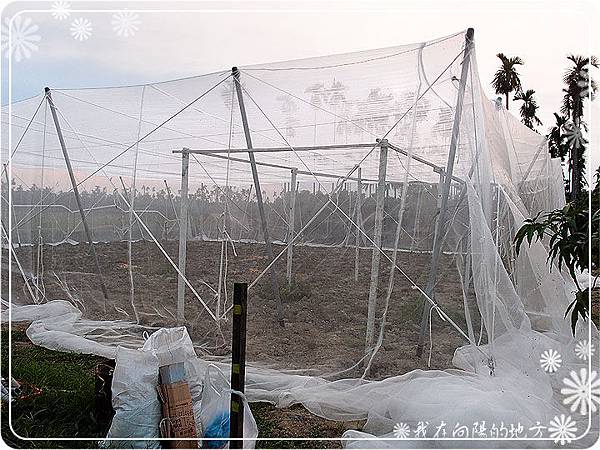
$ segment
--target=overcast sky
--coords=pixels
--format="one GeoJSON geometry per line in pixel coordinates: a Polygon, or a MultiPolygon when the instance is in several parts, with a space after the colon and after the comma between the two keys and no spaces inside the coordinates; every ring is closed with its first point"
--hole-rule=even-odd
{"type": "MultiPolygon", "coordinates": [[[[45,13],[21,12],[22,19],[30,18],[39,38],[31,55],[12,65],[12,101],[39,94],[46,85],[56,88],[132,84],[176,78],[227,69],[233,66],[369,49],[429,40],[471,27],[475,28],[476,49],[481,81],[490,97],[495,97],[489,83],[499,62],[495,55],[499,52],[520,56],[526,63],[519,70],[524,88],[536,90],[543,126],[539,129],[544,133],[553,122],[552,113],[559,109],[562,95],[561,77],[567,66],[566,54],[600,54],[598,50],[599,34],[594,29],[600,22],[599,11],[592,1],[500,1],[458,2],[444,1],[347,2],[249,2],[69,2],[72,10],[69,17],[59,21],[49,13],[53,2],[22,2],[8,4],[3,11],[3,40],[6,31],[5,21],[19,10],[46,9],[45,13]],[[92,12],[91,9],[150,9],[171,11],[139,13],[139,29],[132,37],[117,36],[111,25],[111,12],[92,12]],[[69,32],[73,21],[79,18],[89,20],[92,27],[90,38],[81,41],[74,39],[69,32]]],[[[596,134],[600,123],[597,102],[591,110],[588,120],[592,125],[592,166],[597,167],[600,163],[596,134]]],[[[2,105],[9,101],[7,80],[8,66],[3,47],[2,68],[2,105]]]]}

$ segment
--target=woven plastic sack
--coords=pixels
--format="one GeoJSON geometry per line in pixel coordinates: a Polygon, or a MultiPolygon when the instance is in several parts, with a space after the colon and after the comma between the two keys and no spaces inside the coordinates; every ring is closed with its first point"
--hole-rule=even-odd
{"type": "Polygon", "coordinates": [[[143,440],[106,440],[101,443],[104,448],[160,448],[159,433],[159,423],[161,419],[161,407],[156,388],[158,381],[158,359],[151,353],[119,347],[117,351],[116,364],[112,384],[112,402],[115,413],[108,433],[107,438],[139,438],[143,440]]]}

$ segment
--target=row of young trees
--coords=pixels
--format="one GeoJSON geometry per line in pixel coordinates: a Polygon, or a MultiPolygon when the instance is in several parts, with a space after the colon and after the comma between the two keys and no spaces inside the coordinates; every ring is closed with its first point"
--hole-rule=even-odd
{"type": "MultiPolygon", "coordinates": [[[[5,183],[0,183],[3,199],[8,199],[8,189],[12,188],[13,206],[10,210],[7,201],[2,200],[0,214],[6,217],[11,213],[13,220],[13,234],[16,243],[31,243],[38,239],[45,243],[59,242],[66,238],[80,242],[86,239],[73,193],[68,191],[56,191],[46,187],[42,190],[35,184],[25,187],[15,183],[10,187],[5,183]],[[43,205],[54,205],[47,209],[43,205]]],[[[210,186],[203,184],[190,192],[188,206],[189,238],[220,239],[225,225],[231,239],[261,240],[262,235],[256,198],[252,188],[210,186]]],[[[96,186],[91,190],[80,189],[80,196],[94,240],[109,242],[128,239],[129,206],[117,191],[96,186]]],[[[429,250],[432,244],[432,219],[436,213],[438,183],[431,184],[414,182],[409,184],[405,201],[406,214],[403,219],[404,233],[401,237],[402,249],[429,250]]],[[[181,201],[181,192],[142,186],[136,195],[135,208],[155,237],[162,240],[178,239],[181,201]]],[[[355,243],[355,231],[346,217],[331,206],[301,234],[299,241],[331,245],[355,243]]],[[[289,187],[267,193],[263,191],[267,222],[273,239],[283,241],[287,240],[290,197],[289,187]]],[[[328,202],[328,193],[305,185],[297,191],[295,205],[295,231],[299,230],[328,202]]],[[[394,242],[395,220],[400,202],[400,189],[390,185],[386,191],[384,203],[384,221],[382,242],[389,248],[394,242]]],[[[376,189],[365,183],[361,203],[361,213],[364,230],[370,234],[374,226],[376,189]]],[[[334,197],[335,204],[350,217],[356,218],[357,194],[348,183],[334,197]]],[[[140,226],[136,224],[132,231],[134,239],[152,239],[140,226]]],[[[360,235],[361,245],[369,242],[360,235]]],[[[455,193],[450,202],[457,202],[455,193]]],[[[453,238],[454,234],[449,233],[448,242],[453,238]]]]}
{"type": "MultiPolygon", "coordinates": [[[[559,157],[563,162],[567,161],[567,179],[565,185],[567,198],[575,202],[586,189],[585,171],[585,154],[588,141],[585,136],[588,130],[588,126],[584,119],[584,111],[586,99],[593,100],[597,87],[595,82],[590,76],[591,67],[598,67],[598,61],[596,57],[588,57],[577,55],[569,55],[566,60],[570,63],[563,76],[563,98],[559,112],[554,113],[555,122],[549,130],[547,135],[549,150],[552,157],[559,157]]],[[[504,96],[506,108],[509,109],[509,102],[510,94],[514,93],[513,101],[522,101],[519,110],[522,122],[528,127],[534,130],[543,124],[537,115],[539,108],[533,88],[524,91],[517,68],[525,63],[520,57],[509,57],[500,52],[497,56],[501,63],[492,80],[492,86],[497,94],[504,96]]]]}

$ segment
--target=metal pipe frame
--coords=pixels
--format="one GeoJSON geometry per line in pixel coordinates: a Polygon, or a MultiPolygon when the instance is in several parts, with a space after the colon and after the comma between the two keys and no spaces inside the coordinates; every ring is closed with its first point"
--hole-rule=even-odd
{"type": "MultiPolygon", "coordinates": [[[[233,67],[232,70],[233,79],[236,91],[247,147],[253,178],[261,222],[261,226],[265,243],[265,248],[269,263],[274,262],[274,257],[265,213],[257,167],[255,159],[250,130],[249,128],[240,79],[240,74],[237,67],[233,67]]],[[[274,265],[270,269],[272,287],[276,303],[277,320],[282,328],[284,325],[284,312],[279,289],[279,285],[274,265]]]]}
{"type": "Polygon", "coordinates": [[[365,355],[371,355],[373,348],[373,344],[375,321],[377,298],[377,292],[381,253],[380,249],[381,245],[383,224],[386,179],[388,147],[386,138],[379,141],[380,147],[379,170],[379,181],[377,186],[376,199],[375,224],[374,232],[371,274],[368,304],[368,312],[365,351],[365,355]]]}
{"type": "Polygon", "coordinates": [[[185,318],[184,310],[185,308],[185,290],[186,286],[185,279],[186,264],[187,242],[188,214],[188,190],[189,168],[189,154],[184,149],[182,153],[182,173],[180,207],[179,238],[178,267],[180,272],[178,276],[177,311],[177,322],[179,326],[183,325],[185,318]]]}
{"type": "Polygon", "coordinates": [[[73,191],[81,218],[84,229],[96,267],[97,274],[99,278],[101,287],[105,301],[104,306],[106,311],[106,302],[108,299],[108,295],[102,274],[99,262],[93,241],[80,196],[77,182],[74,175],[68,152],[58,117],[55,106],[52,99],[50,88],[46,87],[45,92],[46,98],[50,108],[51,113],[61,148],[64,157],[73,191]]]}
{"type": "MultiPolygon", "coordinates": [[[[442,235],[447,215],[449,193],[452,180],[452,176],[459,139],[460,127],[464,98],[470,62],[470,55],[473,44],[474,28],[469,28],[466,33],[465,40],[464,56],[463,60],[456,107],[446,172],[443,176],[444,180],[442,187],[440,210],[436,223],[435,228],[434,246],[432,252],[431,265],[425,294],[430,298],[434,298],[434,292],[439,266],[443,240],[442,235]]],[[[427,307],[427,298],[423,302],[423,311],[416,353],[417,357],[421,357],[423,351],[424,339],[430,311],[427,307]]]]}

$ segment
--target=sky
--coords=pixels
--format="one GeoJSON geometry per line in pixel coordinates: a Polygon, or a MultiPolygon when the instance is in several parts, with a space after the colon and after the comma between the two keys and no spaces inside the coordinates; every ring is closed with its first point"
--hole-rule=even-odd
{"type": "MultiPolygon", "coordinates": [[[[524,89],[535,89],[540,109],[539,115],[543,123],[539,131],[545,133],[553,121],[553,112],[559,111],[562,95],[562,76],[568,65],[566,56],[571,53],[600,55],[597,47],[600,40],[594,25],[600,22],[600,11],[593,1],[393,1],[329,1],[227,2],[223,1],[185,2],[70,2],[70,15],[62,20],[50,14],[53,2],[3,2],[2,20],[4,40],[8,21],[15,13],[40,38],[33,42],[37,48],[17,62],[13,56],[11,89],[8,82],[9,67],[5,46],[2,52],[2,104],[37,95],[47,86],[58,88],[120,85],[158,81],[229,69],[233,66],[283,60],[377,48],[429,40],[473,27],[480,78],[490,98],[496,97],[489,83],[500,62],[495,55],[500,51],[509,56],[519,56],[526,62],[519,70],[524,89]],[[135,35],[117,36],[111,25],[113,10],[141,10],[135,35]],[[71,34],[72,23],[80,18],[92,24],[89,39],[77,40],[71,34]]],[[[600,153],[594,131],[600,129],[599,107],[596,101],[588,110],[587,120],[591,125],[590,159],[593,167],[600,165],[600,153]]],[[[518,106],[516,102],[510,105],[515,114],[518,106]]]]}

